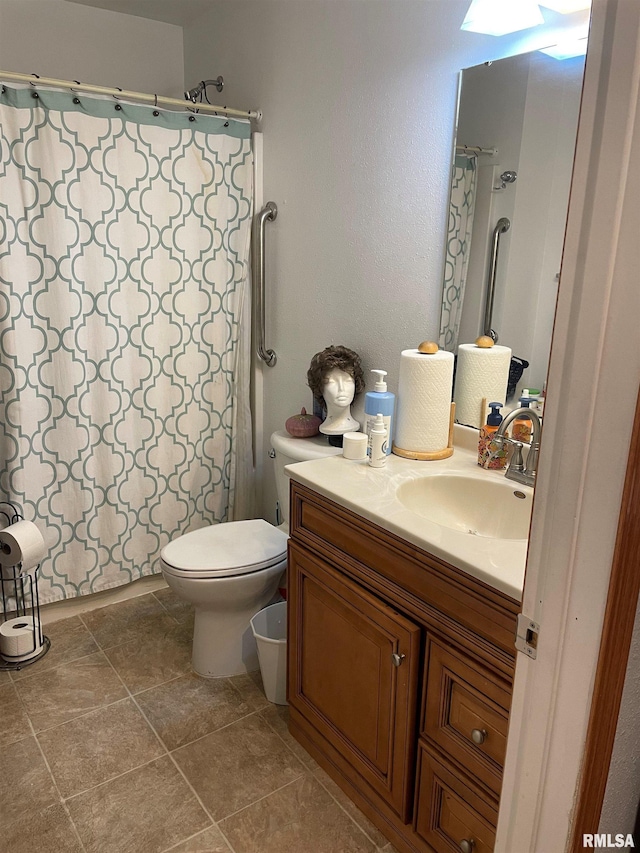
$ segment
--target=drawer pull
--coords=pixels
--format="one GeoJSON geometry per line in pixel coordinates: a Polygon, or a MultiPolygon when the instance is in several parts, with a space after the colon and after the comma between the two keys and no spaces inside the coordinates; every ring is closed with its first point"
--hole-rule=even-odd
{"type": "Polygon", "coordinates": [[[460,850],[464,853],[472,853],[475,846],[475,841],[472,839],[463,839],[459,845],[460,850]]]}
{"type": "Polygon", "coordinates": [[[473,729],[471,733],[471,738],[475,744],[480,745],[484,743],[487,737],[487,730],[473,729]]]}
{"type": "Polygon", "coordinates": [[[392,653],[392,662],[395,667],[399,667],[407,656],[404,654],[392,653]]]}

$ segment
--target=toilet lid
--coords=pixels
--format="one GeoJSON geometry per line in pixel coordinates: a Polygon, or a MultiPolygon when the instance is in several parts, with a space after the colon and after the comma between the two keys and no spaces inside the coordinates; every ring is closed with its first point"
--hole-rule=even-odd
{"type": "Polygon", "coordinates": [[[161,552],[161,559],[166,566],[196,577],[220,575],[225,576],[244,574],[272,566],[286,559],[287,535],[263,519],[256,519],[211,525],[181,536],[166,545],[161,552]]]}

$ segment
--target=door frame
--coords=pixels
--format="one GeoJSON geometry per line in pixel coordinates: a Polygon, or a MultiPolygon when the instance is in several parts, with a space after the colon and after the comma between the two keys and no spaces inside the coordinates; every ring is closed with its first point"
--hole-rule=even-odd
{"type": "MultiPolygon", "coordinates": [[[[638,556],[640,552],[640,430],[635,430],[632,437],[605,615],[577,801],[572,828],[571,850],[577,852],[583,850],[583,834],[597,832],[607,783],[608,772],[616,735],[616,728],[624,687],[628,658],[634,630],[640,586],[640,573],[638,569],[638,556]]],[[[640,423],[640,393],[636,405],[635,423],[640,423]]]]}
{"type": "MultiPolygon", "coordinates": [[[[608,722],[593,718],[588,746],[587,737],[602,637],[616,636],[617,628],[608,624],[619,605],[607,597],[620,597],[620,586],[612,569],[640,376],[640,289],[637,283],[640,255],[637,224],[640,220],[640,172],[633,164],[640,162],[640,117],[637,110],[640,87],[640,4],[632,0],[594,0],[581,112],[550,363],[544,430],[523,601],[523,612],[541,625],[536,661],[518,654],[501,805],[495,853],[545,853],[570,849],[572,824],[584,824],[583,806],[595,798],[579,787],[582,764],[600,781],[595,800],[602,799],[611,755],[590,755],[608,722]]],[[[626,668],[626,652],[617,659],[617,684],[626,668]]]]}

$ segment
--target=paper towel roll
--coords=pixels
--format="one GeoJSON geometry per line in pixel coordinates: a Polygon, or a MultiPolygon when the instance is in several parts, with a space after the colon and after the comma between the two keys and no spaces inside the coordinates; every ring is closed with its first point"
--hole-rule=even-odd
{"type": "Polygon", "coordinates": [[[463,344],[458,347],[458,355],[454,398],[456,405],[456,422],[479,428],[485,423],[482,408],[482,400],[506,403],[506,393],[512,352],[510,348],[498,345],[488,348],[482,348],[474,344],[463,344]]]}
{"type": "Polygon", "coordinates": [[[0,531],[0,566],[14,566],[22,562],[22,570],[27,571],[39,563],[45,555],[45,544],[43,538],[35,524],[25,520],[21,520],[0,531]]]}
{"type": "Polygon", "coordinates": [[[39,654],[42,650],[40,625],[39,620],[31,616],[25,616],[12,619],[0,624],[0,655],[11,661],[25,661],[39,654]]]}
{"type": "Polygon", "coordinates": [[[410,453],[434,453],[448,448],[454,357],[452,353],[441,351],[431,354],[424,354],[415,349],[402,351],[399,375],[397,410],[394,447],[410,453]]]}

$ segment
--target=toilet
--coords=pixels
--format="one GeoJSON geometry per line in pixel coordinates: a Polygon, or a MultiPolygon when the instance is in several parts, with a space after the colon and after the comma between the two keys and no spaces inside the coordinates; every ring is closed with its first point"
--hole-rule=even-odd
{"type": "Polygon", "coordinates": [[[259,668],[256,645],[249,624],[250,617],[272,601],[286,569],[286,554],[288,534],[289,479],[284,469],[286,465],[341,453],[341,449],[329,446],[324,436],[309,438],[293,438],[283,430],[271,435],[272,456],[275,461],[277,497],[281,524],[277,527],[262,519],[245,520],[211,525],[183,535],[169,542],[161,551],[160,566],[166,582],[179,598],[192,604],[195,610],[192,662],[195,672],[204,677],[223,677],[254,671],[259,668]]]}

